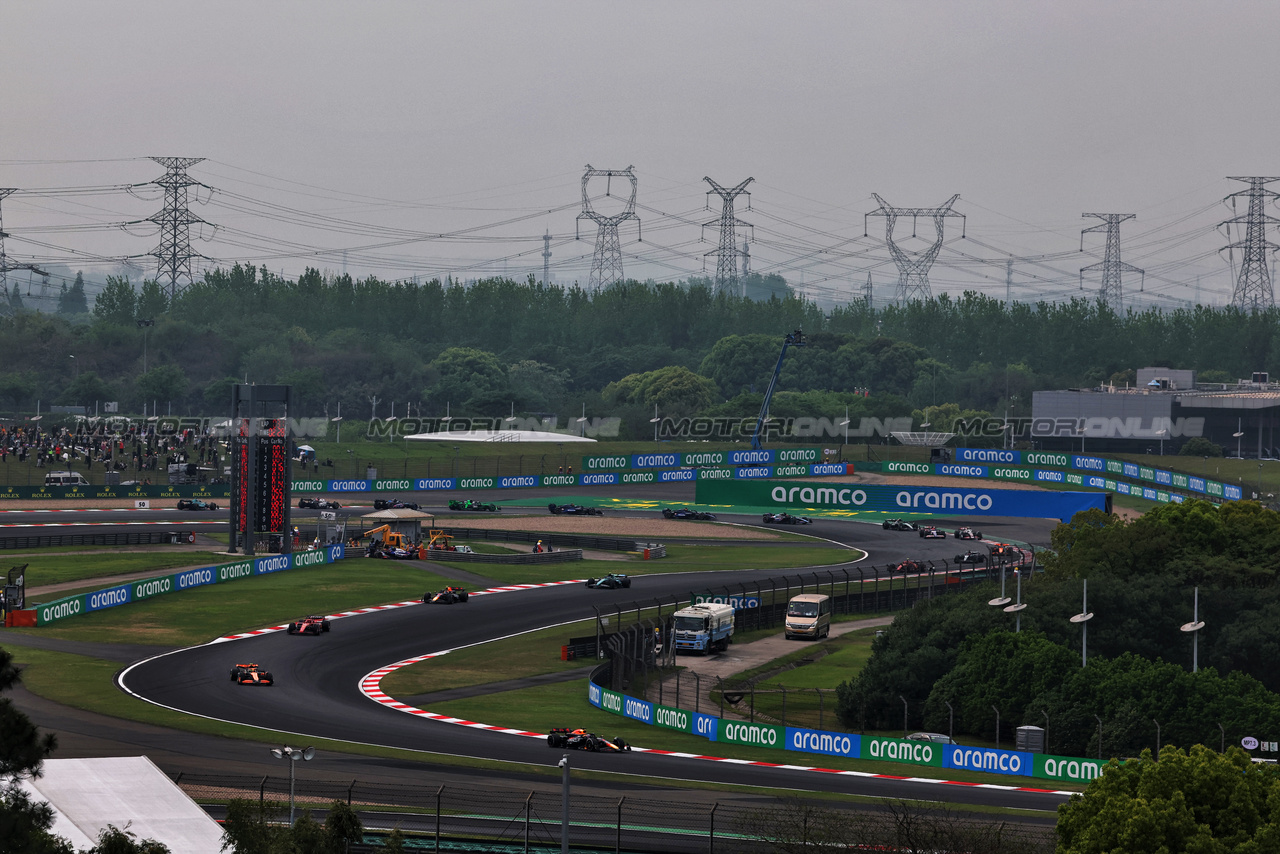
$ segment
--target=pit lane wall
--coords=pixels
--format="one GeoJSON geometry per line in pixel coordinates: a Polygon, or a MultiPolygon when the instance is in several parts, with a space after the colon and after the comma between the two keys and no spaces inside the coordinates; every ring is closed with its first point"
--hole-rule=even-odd
{"type": "Polygon", "coordinates": [[[783,510],[801,507],[807,509],[855,512],[870,511],[906,514],[929,514],[952,513],[967,516],[991,516],[1059,519],[1066,522],[1076,513],[1091,509],[1106,510],[1107,495],[1099,492],[1034,491],[915,486],[898,484],[833,484],[828,486],[810,481],[771,481],[764,482],[698,482],[695,501],[701,505],[735,505],[783,510]]]}
{"type": "Polygon", "coordinates": [[[345,546],[336,544],[315,550],[250,558],[236,562],[187,570],[75,595],[39,605],[36,609],[36,626],[43,626],[88,613],[143,601],[160,595],[181,592],[212,584],[223,583],[296,569],[333,563],[345,557],[345,546]]]}
{"type": "Polygon", "coordinates": [[[657,704],[612,691],[595,683],[594,674],[588,685],[588,700],[594,706],[608,712],[655,726],[701,736],[715,742],[803,753],[866,759],[1085,784],[1099,775],[1105,763],[1087,759],[1053,756],[1034,753],[878,737],[723,719],[711,715],[657,704]]]}

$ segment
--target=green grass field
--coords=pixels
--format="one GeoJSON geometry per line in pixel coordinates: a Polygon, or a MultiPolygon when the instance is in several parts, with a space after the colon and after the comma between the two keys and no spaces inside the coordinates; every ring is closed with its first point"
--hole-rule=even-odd
{"type": "Polygon", "coordinates": [[[25,582],[28,589],[48,585],[148,571],[160,574],[166,570],[183,567],[206,566],[230,561],[225,555],[201,551],[127,552],[108,552],[99,550],[91,553],[65,554],[59,551],[10,557],[7,561],[0,557],[0,564],[17,565],[27,563],[25,582]]]}
{"type": "Polygon", "coordinates": [[[196,588],[182,593],[160,596],[126,606],[88,613],[47,627],[5,630],[57,638],[106,643],[154,644],[176,646],[202,643],[225,634],[282,623],[308,613],[332,613],[369,605],[419,598],[429,589],[439,589],[452,581],[448,578],[398,562],[365,560],[351,561],[196,588]]]}

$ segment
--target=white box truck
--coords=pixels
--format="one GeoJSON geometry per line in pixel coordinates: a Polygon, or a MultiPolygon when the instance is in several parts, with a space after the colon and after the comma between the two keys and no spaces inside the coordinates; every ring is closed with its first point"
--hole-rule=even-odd
{"type": "Polygon", "coordinates": [[[726,649],[734,632],[734,608],[727,604],[705,603],[683,608],[673,613],[676,651],[684,650],[705,652],[726,649]]]}

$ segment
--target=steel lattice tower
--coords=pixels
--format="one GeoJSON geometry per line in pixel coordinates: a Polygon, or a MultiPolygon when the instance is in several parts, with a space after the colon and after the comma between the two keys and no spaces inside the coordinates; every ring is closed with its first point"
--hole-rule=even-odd
{"type": "Polygon", "coordinates": [[[868,271],[866,284],[862,287],[864,305],[869,309],[873,307],[873,287],[872,274],[868,271]]]}
{"type": "Polygon", "coordinates": [[[950,210],[960,195],[955,195],[942,205],[934,208],[896,208],[889,205],[877,194],[872,193],[880,208],[864,216],[864,236],[866,236],[866,218],[872,216],[884,216],[886,220],[886,243],[893,259],[899,270],[899,279],[896,296],[897,303],[904,304],[911,299],[928,300],[932,296],[928,277],[928,273],[940,250],[944,237],[944,222],[947,217],[959,217],[964,221],[964,215],[950,210]],[[937,237],[929,248],[919,251],[908,251],[899,247],[893,237],[896,218],[910,215],[913,221],[912,237],[916,237],[916,221],[922,216],[932,218],[937,237]]]}
{"type": "Polygon", "coordinates": [[[8,313],[10,305],[10,297],[7,274],[9,269],[4,242],[7,235],[3,229],[3,199],[15,192],[15,188],[0,188],[0,290],[3,294],[3,304],[0,304],[0,312],[8,313]]]}
{"type": "Polygon", "coordinates": [[[578,223],[585,218],[597,223],[597,236],[588,287],[598,290],[623,280],[622,255],[618,230],[619,223],[634,218],[639,228],[639,218],[634,211],[637,188],[637,180],[631,165],[624,170],[598,170],[587,164],[582,181],[582,200],[583,210],[577,218],[578,223]],[[628,179],[630,183],[630,194],[623,212],[607,216],[594,211],[588,193],[588,183],[592,177],[603,177],[607,179],[606,196],[611,196],[611,181],[614,176],[628,179]]]}
{"type": "Polygon", "coordinates": [[[1266,225],[1280,223],[1277,218],[1267,215],[1264,210],[1267,199],[1277,199],[1278,193],[1266,189],[1265,184],[1277,181],[1280,177],[1232,177],[1228,179],[1250,183],[1249,190],[1231,194],[1224,199],[1224,203],[1230,200],[1234,212],[1236,198],[1247,193],[1249,203],[1247,216],[1234,216],[1219,225],[1245,224],[1245,239],[1226,245],[1225,250],[1242,249],[1244,257],[1233,292],[1232,305],[1255,312],[1274,307],[1273,280],[1267,265],[1267,251],[1280,249],[1277,245],[1266,240],[1266,225]]]}
{"type": "Polygon", "coordinates": [[[160,243],[151,253],[158,261],[157,281],[168,282],[170,303],[175,299],[180,289],[179,280],[184,278],[189,286],[192,282],[191,265],[192,251],[190,245],[190,225],[205,223],[202,219],[190,212],[188,206],[188,189],[193,186],[206,186],[186,175],[186,169],[206,158],[151,157],[150,159],[166,168],[166,174],[152,183],[165,189],[164,209],[147,220],[160,226],[160,243]]]}
{"type": "Polygon", "coordinates": [[[551,237],[549,230],[545,232],[543,237],[544,247],[542,254],[543,262],[543,279],[542,283],[544,287],[549,286],[549,263],[552,256],[550,248],[551,237]]]}
{"type": "Polygon", "coordinates": [[[751,224],[737,218],[735,214],[735,199],[740,195],[746,195],[748,199],[748,210],[750,209],[749,194],[745,187],[755,179],[749,177],[731,189],[726,189],[708,177],[703,178],[712,188],[706,195],[716,194],[722,199],[722,211],[719,218],[703,224],[703,228],[715,225],[719,226],[719,240],[718,249],[705,253],[704,258],[714,255],[717,259],[715,282],[716,291],[738,294],[740,287],[738,268],[739,251],[736,245],[735,227],[740,226],[751,228],[751,224]]]}
{"type": "Polygon", "coordinates": [[[1123,310],[1122,272],[1135,272],[1141,274],[1145,280],[1145,271],[1123,262],[1121,258],[1119,227],[1121,222],[1136,218],[1136,214],[1083,213],[1081,217],[1094,217],[1104,220],[1097,225],[1081,230],[1081,248],[1083,252],[1083,235],[1106,230],[1106,241],[1104,261],[1080,268],[1080,285],[1083,290],[1083,280],[1085,272],[1102,269],[1102,280],[1098,298],[1118,314],[1123,310]]]}
{"type": "Polygon", "coordinates": [[[742,245],[741,254],[742,260],[740,296],[745,296],[746,280],[750,274],[750,254],[748,242],[745,238],[742,245]]]}
{"type": "MultiPolygon", "coordinates": [[[[0,294],[3,294],[3,299],[0,303],[0,315],[9,315],[12,306],[11,295],[8,286],[8,271],[27,270],[46,276],[49,275],[33,264],[16,264],[9,261],[5,251],[5,239],[8,235],[3,228],[3,215],[2,200],[18,190],[15,188],[0,188],[0,294]]],[[[15,290],[19,287],[15,284],[15,290]]]]}

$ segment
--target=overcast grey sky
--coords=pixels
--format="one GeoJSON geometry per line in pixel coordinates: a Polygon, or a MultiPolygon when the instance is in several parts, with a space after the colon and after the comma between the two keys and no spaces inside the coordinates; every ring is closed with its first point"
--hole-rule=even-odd
{"type": "MultiPolygon", "coordinates": [[[[0,6],[0,71],[7,109],[0,127],[0,187],[62,187],[147,182],[162,172],[146,155],[203,156],[191,175],[221,192],[195,213],[228,228],[194,248],[222,261],[251,258],[292,276],[308,265],[340,270],[344,248],[352,271],[387,277],[541,272],[542,232],[551,231],[557,280],[586,279],[594,230],[572,243],[583,167],[636,167],[645,243],[624,225],[627,275],[668,279],[699,272],[717,234],[695,225],[718,214],[704,211],[705,174],[728,186],[752,175],[753,268],[805,281],[813,295],[848,299],[872,271],[879,296],[888,297],[897,278],[883,245],[883,220],[872,220],[870,240],[861,238],[873,191],[898,206],[936,206],[958,192],[970,240],[959,243],[957,220],[932,275],[934,292],[977,286],[1004,297],[1004,268],[961,260],[1076,252],[1041,265],[1018,263],[1019,296],[1068,294],[1078,269],[1101,255],[1078,255],[1083,211],[1136,213],[1122,229],[1127,261],[1147,269],[1150,294],[1190,300],[1195,276],[1203,276],[1204,302],[1230,299],[1231,273],[1214,226],[1231,214],[1219,201],[1239,188],[1226,175],[1277,175],[1275,34],[1280,31],[1280,2],[1136,2],[581,2],[48,2],[0,6]],[[483,241],[425,241],[363,249],[403,238],[397,230],[433,233],[518,220],[474,232],[483,241]],[[374,227],[312,228],[316,214],[374,227]]],[[[155,192],[87,197],[12,196],[3,207],[9,254],[51,263],[71,250],[110,256],[144,254],[157,242],[146,230],[24,232],[24,228],[141,220],[160,209],[155,192]]],[[[1103,240],[1095,234],[1085,247],[1100,254],[1103,240]]]]}

